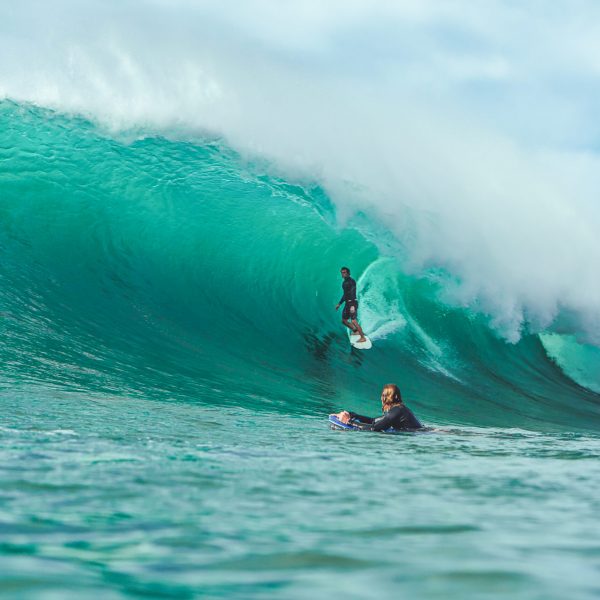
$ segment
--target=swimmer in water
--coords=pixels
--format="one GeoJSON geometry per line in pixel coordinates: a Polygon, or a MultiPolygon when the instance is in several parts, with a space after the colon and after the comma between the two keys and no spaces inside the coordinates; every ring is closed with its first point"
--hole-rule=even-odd
{"type": "Polygon", "coordinates": [[[422,428],[423,426],[408,407],[403,402],[400,391],[397,385],[393,384],[388,384],[383,387],[381,398],[383,415],[379,417],[371,418],[347,411],[343,411],[334,415],[341,422],[346,424],[351,422],[355,425],[364,430],[377,431],[384,431],[391,428],[397,431],[414,431],[422,428]]]}

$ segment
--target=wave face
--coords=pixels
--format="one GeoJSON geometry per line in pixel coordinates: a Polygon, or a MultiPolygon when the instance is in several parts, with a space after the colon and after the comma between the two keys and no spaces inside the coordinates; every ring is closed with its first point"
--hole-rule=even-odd
{"type": "Polygon", "coordinates": [[[382,383],[397,381],[417,413],[427,422],[542,428],[598,428],[600,407],[593,351],[584,377],[568,365],[579,357],[536,335],[525,335],[516,343],[507,343],[479,312],[447,303],[447,281],[435,271],[417,276],[408,274],[399,247],[380,242],[390,234],[364,212],[342,226],[337,208],[322,187],[294,184],[257,162],[250,162],[217,140],[173,141],[161,137],[109,135],[87,121],[12,102],[0,103],[0,244],[3,256],[0,266],[3,387],[31,386],[151,398],[176,398],[218,406],[231,405],[278,412],[319,413],[344,405],[370,413],[382,383]],[[333,307],[341,295],[339,266],[349,265],[359,284],[362,324],[376,342],[373,351],[352,353],[333,307]]]}

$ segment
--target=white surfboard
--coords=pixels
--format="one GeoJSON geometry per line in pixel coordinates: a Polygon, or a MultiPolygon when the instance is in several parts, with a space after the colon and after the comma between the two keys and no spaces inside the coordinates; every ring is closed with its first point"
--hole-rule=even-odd
{"type": "Polygon", "coordinates": [[[357,334],[352,334],[348,337],[350,337],[350,342],[352,346],[358,349],[364,350],[372,348],[372,343],[370,339],[365,335],[366,340],[363,342],[357,342],[361,335],[357,334]]]}

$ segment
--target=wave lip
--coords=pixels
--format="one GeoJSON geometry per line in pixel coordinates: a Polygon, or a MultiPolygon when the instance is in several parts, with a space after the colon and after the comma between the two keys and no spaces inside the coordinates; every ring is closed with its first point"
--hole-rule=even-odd
{"type": "Polygon", "coordinates": [[[550,358],[572,379],[580,385],[590,390],[600,394],[600,348],[580,343],[571,335],[561,335],[560,334],[542,334],[540,338],[550,358]]]}

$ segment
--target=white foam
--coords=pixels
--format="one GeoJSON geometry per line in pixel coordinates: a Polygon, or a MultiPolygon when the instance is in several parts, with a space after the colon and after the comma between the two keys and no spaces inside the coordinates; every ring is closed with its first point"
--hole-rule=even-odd
{"type": "Polygon", "coordinates": [[[419,275],[433,267],[447,270],[453,283],[445,282],[448,301],[491,315],[492,325],[515,342],[525,327],[536,330],[552,327],[557,319],[591,343],[600,344],[600,235],[600,163],[598,159],[599,124],[592,101],[599,92],[600,44],[596,29],[600,6],[590,0],[568,10],[550,9],[534,1],[519,4],[417,1],[391,2],[295,0],[285,4],[272,0],[254,3],[171,0],[124,1],[119,3],[27,0],[0,6],[0,96],[90,115],[113,129],[140,127],[187,135],[203,132],[224,136],[236,149],[269,157],[292,178],[317,178],[332,196],[342,221],[359,209],[384,222],[400,243],[404,269],[419,275]]]}
{"type": "Polygon", "coordinates": [[[451,371],[442,364],[448,357],[444,355],[444,348],[428,334],[411,315],[405,305],[397,271],[397,261],[389,258],[382,257],[371,263],[361,275],[357,282],[359,301],[359,320],[363,328],[367,333],[372,341],[384,339],[408,328],[418,340],[425,353],[420,362],[428,369],[454,379],[459,380],[451,371]]]}
{"type": "Polygon", "coordinates": [[[380,258],[369,265],[361,275],[357,283],[360,300],[360,321],[372,341],[384,339],[404,328],[407,323],[401,306],[402,298],[397,279],[397,267],[394,260],[384,258],[380,258]]]}

